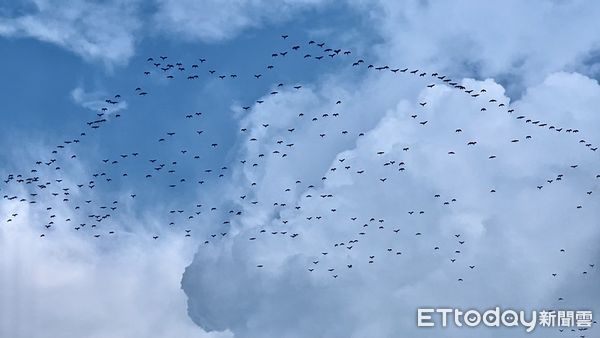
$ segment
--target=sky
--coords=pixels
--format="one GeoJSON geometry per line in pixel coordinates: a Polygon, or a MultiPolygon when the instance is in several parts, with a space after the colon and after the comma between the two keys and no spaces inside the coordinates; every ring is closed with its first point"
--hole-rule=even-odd
{"type": "Polygon", "coordinates": [[[417,328],[416,313],[419,307],[546,309],[600,311],[600,229],[600,168],[596,148],[600,143],[600,67],[599,4],[591,1],[438,1],[288,0],[274,1],[112,0],[106,1],[0,0],[0,88],[3,104],[0,110],[0,333],[0,337],[197,337],[218,338],[287,337],[594,337],[598,328],[581,331],[540,328],[528,335],[520,328],[417,328]]]}

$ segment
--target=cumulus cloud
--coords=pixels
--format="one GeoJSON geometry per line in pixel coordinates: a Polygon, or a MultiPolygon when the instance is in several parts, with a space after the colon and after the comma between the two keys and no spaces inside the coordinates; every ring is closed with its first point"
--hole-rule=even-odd
{"type": "MultiPolygon", "coordinates": [[[[69,229],[64,233],[55,233],[45,241],[39,238],[39,232],[27,226],[39,220],[21,216],[21,220],[3,228],[1,235],[2,255],[0,266],[3,276],[0,280],[0,304],[3,314],[0,324],[0,335],[8,337],[125,337],[137,336],[156,337],[216,337],[220,335],[205,335],[201,329],[188,320],[185,314],[185,297],[179,290],[179,277],[187,261],[183,252],[189,252],[189,243],[168,239],[160,244],[150,243],[139,243],[139,239],[127,238],[118,240],[109,250],[102,249],[78,236],[68,235],[69,229]]],[[[23,216],[29,214],[30,210],[10,205],[2,208],[3,215],[16,211],[23,216]]]]}
{"type": "MultiPolygon", "coordinates": [[[[600,234],[594,225],[598,215],[598,201],[585,192],[598,189],[596,155],[584,143],[598,144],[596,126],[600,125],[594,110],[599,103],[600,87],[590,71],[582,74],[571,71],[595,68],[581,62],[598,48],[598,37],[587,28],[593,26],[599,7],[583,2],[509,3],[495,8],[470,2],[448,3],[415,1],[407,3],[351,1],[369,16],[383,40],[374,49],[377,64],[428,71],[427,79],[408,80],[390,73],[368,75],[359,82],[349,83],[345,74],[336,74],[302,92],[270,96],[239,124],[249,132],[241,138],[241,159],[245,159],[228,191],[245,210],[245,216],[233,223],[235,238],[229,242],[201,246],[183,278],[191,318],[207,330],[229,329],[238,337],[395,337],[408,334],[412,337],[430,337],[432,331],[415,329],[416,307],[444,306],[484,309],[497,306],[525,309],[561,308],[598,310],[600,291],[594,278],[581,275],[600,258],[596,244],[600,234]],[[486,89],[478,98],[439,84],[427,90],[431,71],[439,71],[476,92],[486,89]],[[580,134],[567,134],[566,129],[581,129],[580,134]],[[511,115],[499,102],[516,110],[511,115]]],[[[515,330],[444,330],[445,337],[513,337],[515,330]]],[[[534,336],[550,336],[560,333],[541,329],[534,336]]]]}
{"type": "MultiPolygon", "coordinates": [[[[44,189],[34,198],[23,185],[3,185],[3,201],[0,205],[1,218],[0,236],[0,336],[20,338],[33,337],[174,337],[229,337],[228,333],[207,334],[187,317],[185,311],[185,296],[180,288],[180,276],[196,248],[190,240],[181,236],[165,234],[158,242],[151,237],[160,226],[161,215],[149,214],[143,218],[133,214],[132,208],[124,203],[120,204],[121,212],[113,215],[115,223],[102,225],[95,228],[83,227],[78,231],[73,230],[81,218],[73,205],[82,205],[85,198],[100,201],[103,197],[90,192],[71,189],[67,202],[52,196],[44,189]],[[44,228],[51,214],[55,224],[49,229],[44,228]],[[116,230],[112,238],[107,238],[109,230],[116,230]],[[94,233],[101,234],[100,238],[93,238],[94,233]]],[[[63,191],[53,185],[73,187],[90,175],[90,170],[84,162],[58,154],[54,156],[63,168],[57,174],[54,168],[37,168],[37,175],[52,182],[47,189],[53,192],[63,191]]],[[[32,143],[15,151],[12,164],[21,168],[29,167],[36,159],[43,158],[50,152],[45,145],[32,143]]],[[[115,191],[110,198],[121,201],[124,193],[115,191]]],[[[10,174],[3,169],[0,173],[4,179],[10,174]]]]}
{"type": "Polygon", "coordinates": [[[365,9],[369,8],[374,21],[380,23],[380,32],[387,39],[379,51],[388,58],[412,66],[420,66],[416,62],[458,75],[464,74],[480,77],[495,77],[511,88],[513,94],[527,86],[540,82],[551,72],[576,69],[584,56],[600,47],[600,39],[587,28],[594,25],[595,19],[600,13],[600,6],[580,1],[521,2],[513,1],[495,6],[465,1],[448,3],[414,1],[405,3],[382,1],[375,8],[361,1],[365,9]]]}
{"type": "MultiPolygon", "coordinates": [[[[415,313],[418,306],[590,308],[598,312],[599,294],[596,270],[584,278],[580,272],[598,260],[597,200],[584,192],[599,188],[593,153],[578,140],[597,144],[599,85],[588,76],[594,72],[594,63],[580,64],[598,48],[598,37],[589,30],[598,14],[597,6],[580,2],[512,3],[490,10],[487,4],[413,1],[409,3],[350,1],[371,19],[383,42],[373,47],[377,63],[444,72],[468,88],[488,90],[476,99],[442,84],[424,90],[432,77],[412,79],[409,74],[369,73],[359,81],[345,73],[331,75],[298,91],[269,96],[239,123],[249,131],[240,137],[238,165],[231,183],[215,194],[244,209],[243,217],[232,221],[227,240],[201,245],[182,278],[191,319],[207,331],[230,331],[237,337],[394,337],[407,332],[413,337],[430,336],[431,331],[415,330],[415,313]],[[514,119],[518,113],[564,129],[561,133],[514,119]],[[512,115],[488,101],[491,97],[517,110],[512,115]],[[566,128],[579,128],[581,134],[565,134],[566,128]]],[[[192,336],[204,334],[181,316],[182,299],[176,279],[189,257],[190,247],[173,238],[158,246],[124,237],[110,254],[70,232],[52,242],[39,245],[38,232],[17,225],[41,222],[26,208],[17,213],[29,216],[1,229],[1,244],[11,255],[3,255],[2,271],[16,271],[0,281],[4,309],[19,309],[15,318],[34,318],[52,337],[64,327],[59,318],[82,318],[72,337],[82,336],[88,330],[111,336],[192,336]],[[89,313],[81,314],[81,303],[95,305],[89,313]],[[73,272],[54,276],[54,269],[73,272]],[[16,235],[30,239],[15,243],[16,235]],[[66,313],[54,312],[57,303],[66,313]],[[26,291],[36,296],[24,301],[26,291]]],[[[140,23],[134,2],[112,2],[108,5],[78,2],[67,8],[42,0],[34,2],[35,9],[0,19],[1,35],[31,37],[60,45],[88,59],[119,63],[132,56],[140,23]]],[[[152,19],[157,31],[203,41],[219,41],[266,23],[287,19],[322,1],[282,2],[194,2],[160,1],[152,19]]],[[[101,95],[78,88],[72,92],[73,101],[94,111],[102,107],[101,95]]],[[[510,337],[515,331],[448,331],[448,336],[510,337]]],[[[0,328],[24,337],[38,334],[9,316],[0,328]]],[[[25,207],[10,204],[2,214],[25,207]]],[[[159,227],[149,218],[144,226],[159,227]]],[[[132,215],[121,220],[139,223],[132,215]]]]}
{"type": "MultiPolygon", "coordinates": [[[[551,125],[585,129],[600,122],[593,111],[600,93],[599,83],[580,74],[554,73],[538,85],[528,89],[522,99],[511,103],[503,87],[491,79],[483,81],[464,79],[461,84],[478,92],[484,87],[487,91],[477,98],[443,85],[421,90],[429,82],[388,74],[375,76],[355,89],[334,81],[335,77],[321,87],[268,99],[240,124],[248,129],[242,156],[248,162],[238,169],[238,180],[233,183],[234,196],[243,195],[259,204],[242,203],[246,215],[232,226],[238,234],[230,243],[201,246],[183,279],[191,318],[208,331],[229,329],[238,337],[392,337],[409,332],[411,336],[430,336],[430,331],[414,330],[417,306],[452,306],[486,308],[496,306],[526,308],[585,307],[597,309],[599,293],[592,280],[580,276],[599,256],[592,244],[600,235],[593,222],[598,218],[597,201],[584,193],[597,186],[593,152],[580,144],[578,136],[546,129],[551,125]],[[518,113],[549,123],[544,129],[515,119],[518,113]],[[582,286],[588,297],[569,291],[570,282],[582,286]],[[497,103],[511,104],[518,112],[511,114],[497,103]],[[276,144],[277,140],[295,144],[290,148],[276,144]],[[288,235],[271,235],[271,231],[288,231],[288,235]],[[556,300],[564,294],[570,294],[562,304],[556,300]],[[560,248],[566,248],[568,255],[561,255],[560,248]],[[467,146],[468,141],[477,141],[476,146],[467,146]],[[288,236],[293,233],[300,233],[295,240],[288,236]],[[561,174],[565,178],[549,183],[561,174]],[[428,102],[424,108],[416,102],[428,102]],[[568,230],[575,223],[578,230],[568,230]]],[[[448,331],[449,336],[514,336],[514,331],[448,331]]],[[[584,136],[590,142],[597,142],[592,131],[584,136]]]]}

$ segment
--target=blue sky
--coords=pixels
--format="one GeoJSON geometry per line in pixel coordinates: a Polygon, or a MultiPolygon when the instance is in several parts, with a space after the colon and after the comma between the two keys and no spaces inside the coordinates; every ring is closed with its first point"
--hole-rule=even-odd
{"type": "MultiPolygon", "coordinates": [[[[275,3],[264,1],[83,1],[26,0],[14,2],[0,1],[0,91],[4,100],[0,113],[0,176],[10,182],[1,184],[0,218],[0,337],[415,337],[514,337],[515,330],[489,329],[432,331],[415,328],[416,307],[432,306],[585,309],[600,311],[598,232],[600,172],[597,153],[600,97],[597,22],[600,6],[583,1],[481,3],[475,2],[286,0],[275,3]],[[11,180],[9,175],[34,175],[51,184],[45,190],[11,180]],[[163,72],[152,63],[182,63],[186,70],[163,72]],[[85,124],[101,118],[108,119],[95,131],[85,124]],[[341,49],[339,56],[327,57],[324,48],[341,49]],[[107,213],[112,216],[102,221],[93,216],[107,213]]],[[[558,337],[570,336],[553,329],[539,329],[531,336],[558,337]]]]}
{"type": "MultiPolygon", "coordinates": [[[[189,112],[203,112],[207,126],[198,129],[204,129],[203,139],[219,144],[223,151],[200,152],[206,168],[216,169],[236,161],[234,144],[238,135],[237,117],[231,111],[232,106],[246,106],[280,83],[289,85],[313,82],[328,72],[334,72],[339,63],[305,62],[270,58],[271,53],[289,46],[290,42],[281,40],[280,34],[292,35],[289,41],[305,44],[311,38],[311,31],[325,31],[315,36],[334,36],[355,24],[361,24],[360,17],[349,9],[341,8],[346,14],[341,15],[339,7],[325,6],[293,21],[265,26],[242,32],[224,41],[191,41],[171,35],[146,37],[137,42],[135,56],[119,61],[118,65],[100,63],[79,58],[70,51],[29,38],[18,39],[11,37],[2,40],[2,49],[7,52],[7,60],[14,60],[3,65],[6,76],[1,86],[7,97],[2,123],[10,132],[3,135],[7,140],[23,138],[33,134],[50,143],[70,135],[77,136],[82,130],[82,122],[94,120],[99,107],[87,109],[73,99],[72,92],[79,88],[89,100],[102,100],[120,94],[130,107],[121,120],[118,129],[88,135],[95,151],[84,159],[92,168],[103,159],[115,154],[135,152],[148,153],[154,148],[156,140],[169,130],[174,130],[188,122],[182,117],[189,112]],[[171,63],[184,62],[188,69],[173,81],[166,81],[160,70],[146,61],[149,56],[158,60],[159,55],[167,55],[171,63]],[[136,86],[151,92],[152,100],[141,100],[134,95],[136,86]],[[240,74],[235,81],[217,79],[219,74],[240,74]],[[200,74],[199,80],[189,81],[184,78],[190,74],[200,74]],[[277,64],[277,72],[269,72],[265,67],[271,64],[277,64]],[[196,71],[190,68],[191,64],[203,65],[196,71]],[[38,93],[35,100],[29,99],[32,91],[38,93]],[[253,74],[263,74],[262,79],[254,79],[253,74]],[[143,71],[152,71],[152,76],[144,76],[143,71]],[[213,77],[208,70],[218,70],[213,77]],[[200,57],[209,61],[201,64],[200,57]],[[21,71],[27,67],[27,74],[21,71]]],[[[33,4],[23,4],[24,8],[34,9],[33,4]]],[[[7,7],[9,11],[29,11],[7,7]]],[[[141,8],[142,13],[149,9],[141,8]]]]}

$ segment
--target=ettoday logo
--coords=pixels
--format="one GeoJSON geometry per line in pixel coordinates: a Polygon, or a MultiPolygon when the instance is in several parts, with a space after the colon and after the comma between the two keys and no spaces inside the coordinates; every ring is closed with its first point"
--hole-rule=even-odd
{"type": "Polygon", "coordinates": [[[516,311],[511,309],[503,310],[498,307],[481,312],[474,309],[463,311],[459,309],[443,308],[419,308],[417,311],[417,327],[434,327],[439,324],[442,327],[446,327],[451,323],[457,327],[474,327],[482,325],[489,327],[522,327],[529,333],[535,330],[537,326],[548,327],[567,327],[590,328],[593,322],[592,315],[592,311],[555,310],[531,311],[516,311]]]}

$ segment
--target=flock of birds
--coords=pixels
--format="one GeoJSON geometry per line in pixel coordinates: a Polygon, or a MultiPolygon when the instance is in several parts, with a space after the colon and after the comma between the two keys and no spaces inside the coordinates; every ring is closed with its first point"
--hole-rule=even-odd
{"type": "MultiPolygon", "coordinates": [[[[148,155],[137,151],[126,152],[102,160],[97,167],[106,168],[92,174],[88,180],[72,184],[69,179],[61,176],[70,159],[76,159],[75,149],[78,144],[84,144],[86,136],[110,123],[117,123],[123,115],[115,108],[125,99],[120,93],[107,98],[93,120],[85,121],[85,129],[75,137],[66,139],[43,158],[38,159],[30,170],[12,174],[3,179],[3,200],[27,204],[38,209],[46,220],[41,229],[40,238],[51,237],[56,226],[70,226],[74,231],[83,232],[96,238],[115,237],[119,231],[111,222],[123,201],[118,198],[106,203],[83,197],[90,194],[97,185],[108,184],[118,175],[127,180],[129,176],[124,167],[127,161],[136,161],[146,168],[143,176],[144,184],[149,184],[160,175],[171,180],[168,189],[192,189],[209,181],[226,178],[229,168],[225,166],[201,170],[201,177],[196,179],[183,177],[172,179],[177,175],[178,161],[165,160],[165,154],[148,155]],[[60,220],[55,203],[70,208],[71,216],[60,220]],[[6,191],[21,191],[21,194],[11,194],[6,191]]],[[[353,59],[351,50],[329,47],[323,42],[310,41],[304,44],[290,44],[284,49],[270,54],[272,60],[291,57],[321,62],[339,59],[351,68],[365,68],[370,71],[392,73],[431,81],[426,87],[444,86],[462,92],[480,105],[480,111],[484,112],[492,107],[505,110],[508,116],[536,128],[543,128],[552,133],[581,134],[578,128],[562,126],[517,113],[509,104],[489,95],[486,90],[469,88],[446,75],[419,69],[370,64],[362,59],[353,59]]],[[[199,79],[202,74],[224,81],[244,77],[259,82],[265,72],[276,72],[276,65],[268,64],[262,71],[245,74],[227,74],[208,67],[209,62],[203,57],[192,63],[172,62],[169,56],[148,57],[145,77],[163,77],[169,80],[183,79],[191,81],[199,79]]],[[[352,217],[346,221],[357,226],[356,231],[313,256],[305,269],[310,273],[321,271],[336,279],[342,276],[345,270],[356,269],[357,263],[348,262],[341,267],[324,266],[324,261],[331,250],[353,250],[372,227],[378,231],[388,231],[388,221],[379,217],[360,218],[352,217]]],[[[301,214],[303,206],[299,203],[291,204],[287,200],[255,201],[252,191],[258,183],[252,182],[247,193],[240,195],[233,208],[224,211],[222,229],[199,241],[208,246],[211,242],[227,237],[231,222],[244,213],[244,208],[267,203],[279,211],[286,210],[301,214]]],[[[385,185],[389,177],[371,177],[365,169],[345,158],[337,158],[338,165],[329,168],[327,174],[308,184],[299,179],[295,181],[295,186],[280,187],[284,195],[294,190],[306,191],[304,198],[336,199],[332,194],[313,194],[319,184],[338,171],[347,171],[385,185]]],[[[257,153],[256,157],[242,160],[240,164],[248,168],[260,167],[268,157],[285,158],[296,151],[298,141],[293,136],[298,126],[291,124],[284,135],[274,142],[271,153],[257,153]]],[[[182,236],[193,237],[193,222],[203,213],[221,213],[217,205],[194,204],[193,206],[169,210],[170,223],[167,228],[171,231],[176,228],[176,218],[185,217],[188,225],[180,230],[182,236]]],[[[206,130],[193,128],[201,124],[205,113],[191,112],[181,115],[190,130],[166,130],[153,141],[159,144],[174,142],[181,133],[194,133],[201,139],[206,130]]],[[[295,241],[302,236],[301,228],[285,227],[289,220],[281,219],[282,229],[260,228],[246,240],[258,242],[265,236],[283,236],[295,241]]],[[[302,124],[306,120],[316,124],[328,119],[343,119],[343,97],[331,101],[332,112],[311,116],[298,112],[297,121],[302,124]]],[[[387,158],[383,150],[375,154],[384,167],[395,168],[394,173],[400,174],[408,169],[409,162],[387,158]]],[[[366,136],[363,130],[325,130],[314,137],[326,141],[333,137],[366,136]]],[[[462,233],[453,233],[454,246],[448,258],[451,265],[460,262],[461,249],[467,245],[462,233]]],[[[434,194],[431,202],[449,206],[457,202],[457,197],[434,194]]],[[[464,139],[464,148],[447,150],[447,155],[451,156],[478,145],[477,139],[464,139]]],[[[565,173],[561,172],[536,186],[539,191],[564,179],[565,173]]],[[[260,141],[260,136],[252,134],[251,128],[241,128],[240,137],[250,143],[260,141]]],[[[202,156],[185,147],[177,155],[190,160],[199,160],[202,156]]],[[[151,91],[141,86],[132,90],[132,97],[151,97],[151,91]]],[[[597,152],[598,146],[578,136],[576,141],[593,153],[597,152]]],[[[424,128],[428,127],[429,120],[423,119],[418,111],[409,117],[424,128]]],[[[259,109],[264,100],[259,100],[240,107],[244,111],[259,109]]],[[[207,151],[220,151],[219,143],[201,140],[207,151]]],[[[327,218],[324,214],[303,216],[309,222],[318,222],[327,218]]],[[[379,254],[372,253],[365,257],[364,264],[376,264],[379,254]]],[[[279,82],[268,94],[277,96],[287,85],[279,82]]],[[[509,143],[531,142],[532,136],[526,135],[522,138],[506,139],[509,143]]],[[[597,269],[591,261],[581,272],[584,277],[597,269]]],[[[386,247],[382,254],[401,256],[403,251],[386,247]]],[[[412,217],[424,215],[426,210],[405,210],[412,217]]],[[[4,222],[12,222],[19,217],[18,212],[11,212],[4,222]]],[[[578,163],[565,164],[565,170],[578,170],[578,163]]],[[[419,109],[427,110],[427,102],[417,102],[419,109]]],[[[476,265],[466,263],[465,270],[476,270],[476,265]]],[[[295,84],[289,87],[301,92],[303,85],[295,84]]],[[[399,234],[401,228],[391,228],[390,234],[399,234]]],[[[416,231],[413,236],[426,237],[422,231],[416,231]]],[[[335,214],[339,210],[332,208],[324,212],[335,214]]],[[[266,263],[258,262],[257,269],[265,268],[266,263]]],[[[585,194],[592,197],[594,190],[586,190],[585,194]]],[[[132,192],[128,198],[134,201],[137,195],[132,192]]],[[[270,122],[264,121],[262,128],[269,128],[270,122]]],[[[440,251],[440,246],[432,245],[431,250],[440,251]]],[[[455,128],[454,133],[460,135],[464,130],[455,128]]],[[[160,233],[155,233],[152,238],[159,241],[160,233]]],[[[488,160],[494,160],[497,156],[489,153],[488,160]]],[[[576,204],[573,209],[582,209],[583,205],[576,204]]],[[[457,282],[463,282],[464,276],[459,276],[457,282]]],[[[286,43],[289,35],[281,35],[286,43]]],[[[404,147],[403,151],[409,152],[411,147],[404,147]]],[[[600,173],[592,179],[600,180],[600,173]]],[[[188,145],[196,150],[198,145],[188,145]]],[[[565,248],[557,248],[562,254],[565,248]]],[[[496,193],[495,187],[488,192],[496,193]]]]}

